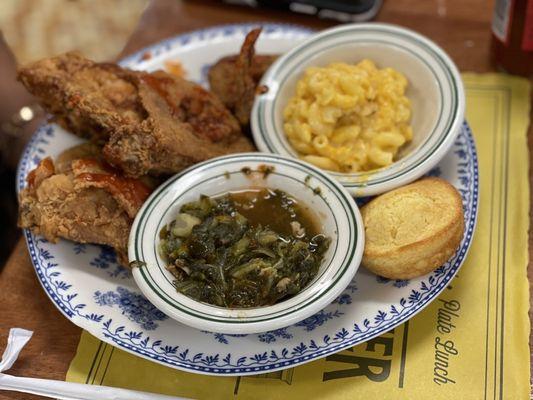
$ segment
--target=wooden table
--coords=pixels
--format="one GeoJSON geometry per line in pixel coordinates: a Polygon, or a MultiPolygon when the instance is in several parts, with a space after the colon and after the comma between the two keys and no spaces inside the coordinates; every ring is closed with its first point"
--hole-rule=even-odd
{"type": "MultiPolygon", "coordinates": [[[[47,297],[37,280],[22,239],[0,274],[0,348],[4,348],[9,327],[21,327],[35,331],[33,337],[9,373],[15,375],[64,380],[70,362],[75,354],[81,330],[64,318],[47,297]]],[[[490,24],[493,7],[493,1],[475,0],[466,1],[455,0],[421,1],[417,0],[386,0],[376,20],[402,25],[415,30],[432,39],[442,46],[456,62],[461,71],[487,72],[492,70],[489,58],[490,46],[490,24]]],[[[262,21],[289,22],[319,29],[334,25],[334,21],[326,21],[307,16],[271,11],[262,11],[223,5],[216,2],[202,1],[181,2],[176,0],[156,0],[149,7],[123,53],[128,54],[163,38],[184,32],[217,24],[262,21]]],[[[11,392],[0,392],[0,399],[34,399],[38,397],[11,392]]],[[[530,149],[533,142],[530,134],[530,149]]],[[[533,276],[530,271],[530,283],[533,276]]]]}

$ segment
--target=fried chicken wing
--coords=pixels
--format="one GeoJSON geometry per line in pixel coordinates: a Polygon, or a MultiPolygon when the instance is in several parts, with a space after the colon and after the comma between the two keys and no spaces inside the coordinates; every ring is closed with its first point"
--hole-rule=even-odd
{"type": "Polygon", "coordinates": [[[211,91],[220,98],[224,104],[236,117],[242,126],[247,126],[249,123],[250,115],[256,92],[257,85],[263,75],[277,57],[276,55],[256,55],[254,49],[255,44],[261,32],[261,28],[257,28],[252,30],[247,34],[240,51],[239,55],[224,57],[211,67],[208,73],[208,78],[211,91]]]}
{"type": "Polygon", "coordinates": [[[124,70],[116,65],[108,63],[95,63],[76,53],[68,53],[61,56],[41,60],[19,69],[18,77],[28,90],[38,98],[43,106],[53,115],[55,121],[71,132],[83,137],[92,139],[99,142],[105,142],[113,128],[119,125],[135,125],[141,123],[147,116],[138,101],[137,91],[129,71],[124,70]]]}
{"type": "Polygon", "coordinates": [[[239,124],[218,98],[198,85],[162,71],[150,73],[125,69],[113,64],[95,63],[75,53],[68,54],[40,61],[19,69],[19,78],[29,91],[38,97],[47,110],[54,115],[56,121],[75,134],[92,139],[104,145],[103,154],[107,161],[130,176],[138,177],[147,174],[163,174],[174,173],[197,162],[228,153],[254,150],[251,142],[242,135],[239,124]]]}
{"type": "Polygon", "coordinates": [[[19,226],[30,229],[53,242],[63,238],[83,243],[92,243],[108,245],[114,247],[122,264],[127,265],[127,244],[130,228],[134,218],[143,203],[155,186],[155,182],[149,179],[142,180],[124,177],[101,159],[100,151],[94,144],[84,144],[68,150],[59,156],[54,164],[51,158],[46,158],[27,176],[27,187],[19,194],[19,226]]]}
{"type": "Polygon", "coordinates": [[[166,73],[159,71],[154,73],[141,75],[138,90],[139,96],[145,110],[154,117],[148,119],[134,129],[128,126],[116,130],[110,137],[104,148],[104,155],[109,162],[120,167],[129,174],[136,176],[148,173],[162,174],[173,173],[198,162],[225,154],[255,150],[253,145],[241,132],[238,123],[235,119],[215,96],[195,84],[179,78],[173,77],[166,73]],[[220,121],[227,121],[223,125],[220,121]]]}

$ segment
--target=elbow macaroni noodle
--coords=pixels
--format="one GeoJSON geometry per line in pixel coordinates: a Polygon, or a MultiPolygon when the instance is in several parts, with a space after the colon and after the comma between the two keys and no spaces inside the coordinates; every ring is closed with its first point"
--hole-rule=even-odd
{"type": "Polygon", "coordinates": [[[284,129],[290,143],[303,159],[321,168],[341,172],[355,172],[371,170],[389,165],[394,161],[400,147],[412,139],[412,129],[409,123],[411,115],[411,105],[405,94],[408,83],[406,78],[400,73],[391,68],[378,69],[371,60],[363,60],[357,64],[333,63],[326,67],[309,67],[297,84],[295,96],[290,99],[284,110],[284,129]]]}

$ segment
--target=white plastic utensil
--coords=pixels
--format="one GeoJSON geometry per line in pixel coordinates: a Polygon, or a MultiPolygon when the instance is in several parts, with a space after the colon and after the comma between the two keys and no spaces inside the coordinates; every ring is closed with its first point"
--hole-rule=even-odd
{"type": "Polygon", "coordinates": [[[118,388],[83,384],[44,379],[11,376],[3,373],[5,371],[11,368],[17,359],[20,352],[32,336],[33,332],[19,328],[12,328],[10,331],[6,348],[3,354],[0,364],[0,390],[4,390],[15,391],[34,394],[62,400],[91,400],[95,399],[104,400],[176,400],[185,398],[130,390],[118,388]]]}

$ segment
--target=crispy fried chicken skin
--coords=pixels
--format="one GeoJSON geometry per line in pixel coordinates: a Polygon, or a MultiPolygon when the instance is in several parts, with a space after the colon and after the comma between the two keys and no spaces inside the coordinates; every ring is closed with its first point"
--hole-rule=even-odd
{"type": "Polygon", "coordinates": [[[247,126],[249,122],[257,85],[263,75],[277,57],[276,55],[255,55],[254,47],[262,28],[256,28],[249,32],[246,37],[241,48],[239,55],[224,57],[211,67],[208,73],[208,78],[211,90],[234,115],[242,126],[247,126]]]}
{"type": "Polygon", "coordinates": [[[36,168],[27,175],[27,186],[19,195],[19,227],[28,228],[55,243],[60,237],[78,242],[102,244],[114,247],[122,264],[127,266],[127,244],[130,228],[134,218],[144,201],[155,187],[155,182],[149,178],[137,179],[125,177],[102,160],[99,148],[90,142],[70,149],[58,156],[55,163],[49,157],[42,160],[36,168]]]}
{"type": "Polygon", "coordinates": [[[113,64],[91,62],[76,53],[68,53],[57,57],[42,60],[19,69],[19,79],[31,93],[38,97],[46,109],[53,114],[56,121],[70,131],[104,145],[103,152],[106,161],[125,172],[129,176],[137,177],[148,174],[154,175],[175,173],[192,164],[214,157],[230,153],[253,150],[253,145],[241,132],[239,124],[218,98],[198,85],[162,71],[150,73],[125,69],[113,64]]]}

